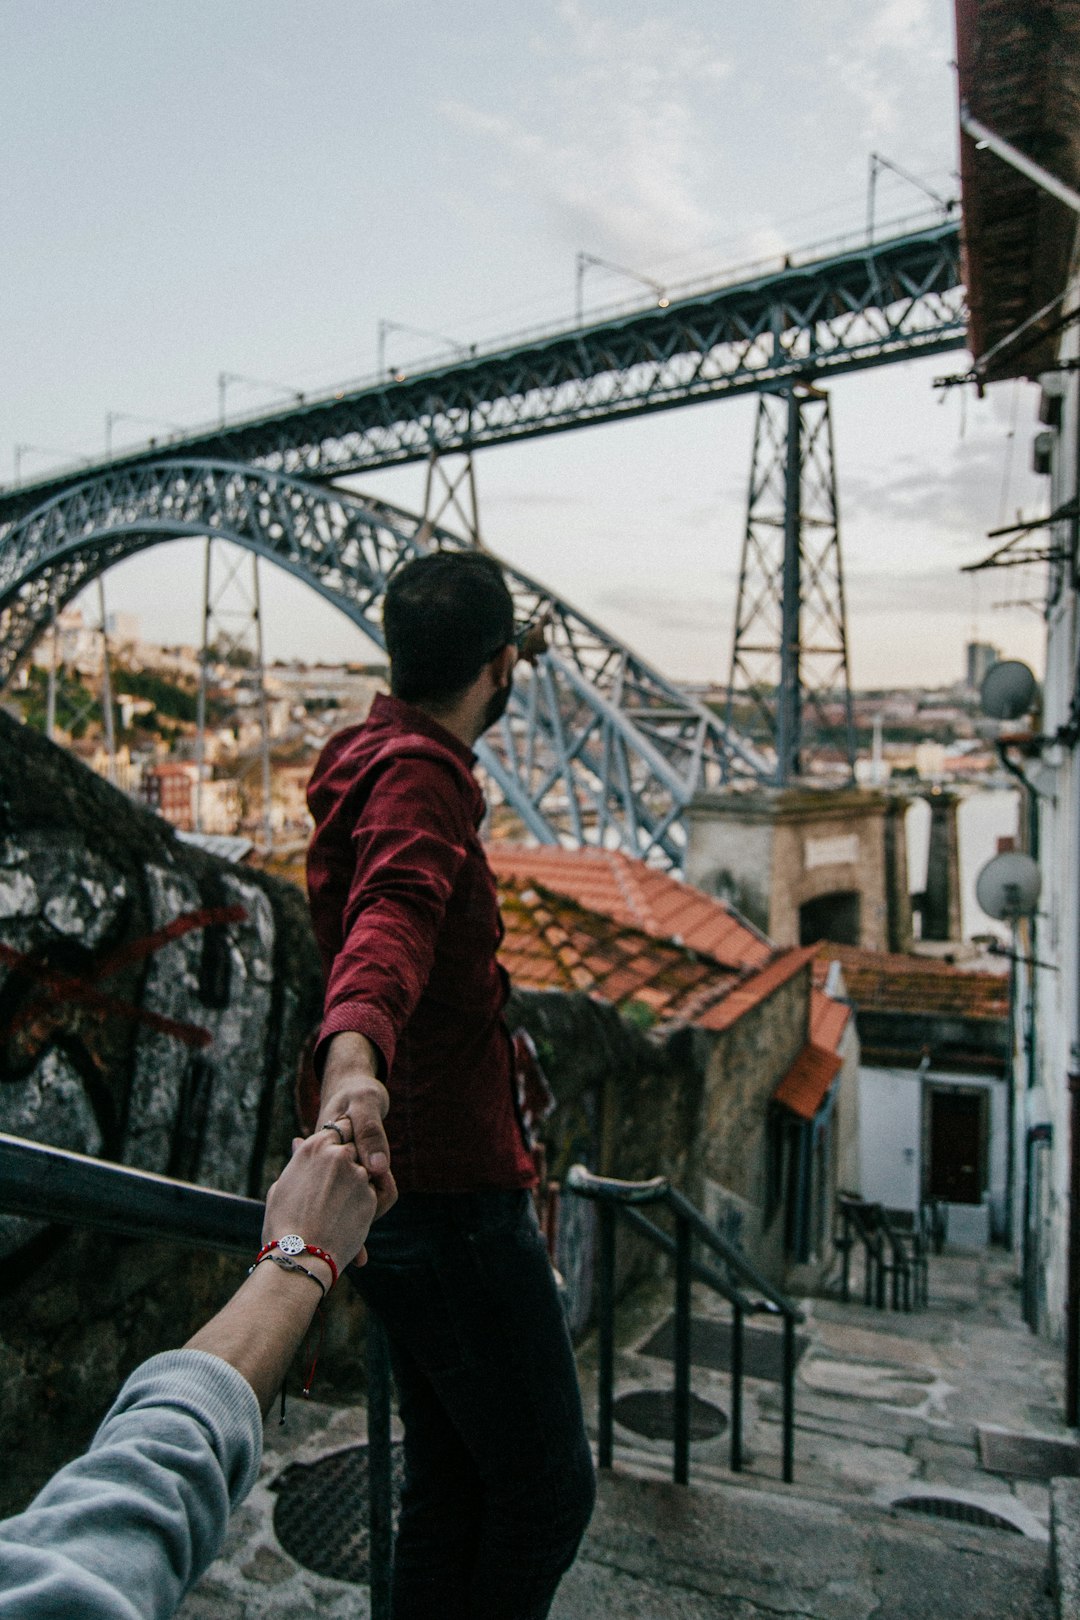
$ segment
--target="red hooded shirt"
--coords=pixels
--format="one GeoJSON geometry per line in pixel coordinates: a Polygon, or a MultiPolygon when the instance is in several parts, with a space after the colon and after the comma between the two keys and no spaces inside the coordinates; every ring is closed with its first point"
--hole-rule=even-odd
{"type": "MultiPolygon", "coordinates": [[[[502,1015],[509,983],[495,956],[503,934],[494,880],[478,835],[485,801],[472,772],[476,755],[436,721],[397,698],[379,695],[366,722],[336,734],[321,753],[307,793],[316,828],[308,851],[307,874],[312,921],[327,980],[324,1015],[316,1051],[317,1073],[329,1038],[342,1031],[362,1032],[380,1052],[391,1104],[385,1121],[394,1175],[400,1190],[455,1191],[532,1186],[535,1178],[517,1107],[511,1043],[502,1015]]],[[[301,1101],[308,1127],[314,1124],[317,1097],[301,1101]]]]}

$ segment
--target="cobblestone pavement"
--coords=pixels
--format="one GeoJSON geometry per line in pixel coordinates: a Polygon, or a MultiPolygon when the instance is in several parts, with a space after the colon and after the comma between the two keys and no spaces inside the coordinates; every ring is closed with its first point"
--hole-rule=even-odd
{"type": "MultiPolygon", "coordinates": [[[[748,1377],[745,1388],[747,1469],[737,1477],[729,1473],[725,1435],[693,1444],[690,1492],[662,1483],[670,1468],[670,1443],[617,1429],[616,1475],[602,1485],[600,1506],[577,1565],[564,1584],[553,1616],[571,1620],[614,1606],[628,1620],[750,1620],[767,1614],[814,1620],[965,1620],[983,1613],[1034,1620],[1051,1612],[1042,1593],[1050,1494],[1045,1480],[990,1472],[982,1466],[979,1429],[993,1427],[1069,1441],[1062,1419],[1061,1349],[1032,1337],[1020,1320],[1011,1262],[997,1251],[946,1253],[931,1262],[929,1309],[903,1315],[820,1298],[805,1301],[807,1344],[798,1368],[795,1486],[780,1484],[779,1385],[748,1377]],[[900,1494],[948,1496],[983,1505],[1024,1534],[1006,1534],[884,1509],[900,1494]]],[[[309,1462],[364,1440],[364,1409],[294,1402],[284,1431],[270,1420],[260,1483],[235,1517],[224,1553],[183,1605],[182,1620],[302,1620],[306,1615],[355,1620],[369,1612],[363,1587],[315,1574],[287,1554],[274,1531],[275,1485],[290,1462],[309,1462]]],[[[669,1288],[636,1298],[619,1321],[616,1391],[671,1388],[671,1363],[641,1351],[671,1307],[669,1288]]],[[[693,1392],[727,1413],[730,1387],[725,1373],[694,1366],[693,1392]]],[[[595,1405],[594,1353],[588,1344],[579,1358],[587,1407],[595,1405]]],[[[712,1296],[695,1294],[696,1315],[718,1315],[712,1296]]],[[[321,1535],[335,1535],[332,1515],[321,1535]]]]}

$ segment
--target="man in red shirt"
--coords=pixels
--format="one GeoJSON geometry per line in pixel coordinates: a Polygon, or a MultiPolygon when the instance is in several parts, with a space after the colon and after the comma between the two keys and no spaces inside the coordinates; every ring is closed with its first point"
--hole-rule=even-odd
{"type": "Polygon", "coordinates": [[[474,775],[473,743],[506,710],[516,656],[512,600],[496,562],[483,554],[442,552],[411,561],[391,579],[383,609],[392,696],[377,698],[367,721],[332,738],[318,762],[308,793],[316,828],[307,860],[312,919],[327,975],[325,1010],[315,1058],[322,1085],[315,1125],[343,1124],[379,1192],[382,1217],[368,1239],[369,1264],[353,1280],[387,1328],[405,1433],[405,1479],[394,1559],[394,1620],[543,1620],[589,1520],[595,1487],[571,1347],[530,1195],[534,1174],[515,1095],[511,1042],[502,1015],[509,985],[495,955],[502,935],[495,884],[478,836],[485,804],[474,775]]]}

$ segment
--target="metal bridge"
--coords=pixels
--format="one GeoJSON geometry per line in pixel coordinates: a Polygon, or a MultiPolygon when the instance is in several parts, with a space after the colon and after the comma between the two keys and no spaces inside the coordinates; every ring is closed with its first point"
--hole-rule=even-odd
{"type": "MultiPolygon", "coordinates": [[[[963,346],[965,329],[957,225],[948,223],[701,291],[600,322],[547,333],[406,375],[401,373],[252,418],[185,435],[0,493],[0,689],[64,604],[108,568],[145,547],[185,535],[233,540],[284,567],[332,601],[379,643],[378,608],[389,571],[403,557],[434,544],[461,544],[406,512],[334,487],[333,480],[350,474],[752,391],[761,392],[963,346]]],[[[485,750],[485,762],[504,795],[537,838],[611,843],[677,867],[683,858],[682,811],[698,789],[736,781],[770,781],[776,765],[545,587],[510,571],[523,616],[550,615],[551,646],[485,750]]]]}

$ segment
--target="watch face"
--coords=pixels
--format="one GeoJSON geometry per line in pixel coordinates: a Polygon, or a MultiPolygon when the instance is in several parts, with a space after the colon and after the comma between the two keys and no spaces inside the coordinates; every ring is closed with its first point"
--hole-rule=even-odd
{"type": "Polygon", "coordinates": [[[306,1245],[303,1239],[295,1234],[287,1234],[278,1239],[277,1246],[282,1255],[295,1256],[305,1252],[306,1245]]]}

